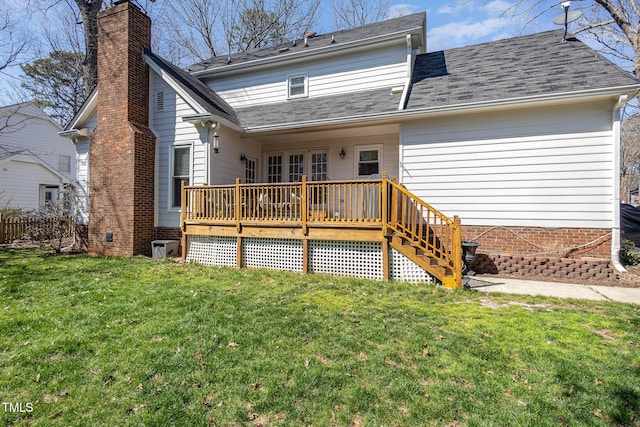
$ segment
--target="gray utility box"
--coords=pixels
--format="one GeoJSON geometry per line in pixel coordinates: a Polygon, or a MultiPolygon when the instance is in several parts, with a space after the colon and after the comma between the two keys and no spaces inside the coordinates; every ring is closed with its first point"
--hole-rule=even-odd
{"type": "Polygon", "coordinates": [[[152,258],[157,259],[163,259],[167,257],[177,257],[179,254],[179,241],[175,240],[153,240],[152,243],[152,258]]]}

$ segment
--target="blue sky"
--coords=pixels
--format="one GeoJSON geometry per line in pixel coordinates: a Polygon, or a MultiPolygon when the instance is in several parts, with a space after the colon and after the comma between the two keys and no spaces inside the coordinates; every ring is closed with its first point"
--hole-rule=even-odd
{"type": "MultiPolygon", "coordinates": [[[[447,2],[426,1],[411,3],[407,2],[395,4],[392,8],[407,9],[416,12],[426,9],[427,15],[427,51],[435,51],[502,39],[517,36],[523,33],[530,33],[560,28],[551,22],[555,12],[532,23],[523,28],[523,24],[517,20],[503,14],[514,2],[499,0],[490,1],[484,0],[463,0],[447,2]]],[[[558,8],[557,14],[562,13],[562,9],[558,8]]]]}
{"type": "MultiPolygon", "coordinates": [[[[556,11],[548,13],[524,28],[521,22],[503,14],[516,0],[456,0],[447,2],[422,0],[392,0],[389,16],[427,11],[427,51],[434,51],[469,45],[517,36],[521,34],[543,31],[560,28],[552,23],[553,16],[562,13],[560,6],[556,11]]],[[[20,74],[17,66],[7,72],[14,77],[0,74],[0,105],[6,105],[16,102],[15,89],[20,83],[16,77],[20,74]]],[[[0,0],[6,4],[17,0],[0,0]]]]}

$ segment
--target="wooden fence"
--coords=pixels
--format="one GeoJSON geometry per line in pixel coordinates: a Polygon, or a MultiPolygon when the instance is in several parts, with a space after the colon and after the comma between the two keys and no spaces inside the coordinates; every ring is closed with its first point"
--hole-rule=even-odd
{"type": "MultiPolygon", "coordinates": [[[[29,232],[32,227],[53,227],[59,221],[55,220],[46,220],[30,218],[11,217],[11,218],[0,215],[0,244],[12,242],[13,241],[27,238],[29,232]]],[[[68,218],[65,225],[66,229],[65,234],[71,237],[75,226],[72,219],[68,218]]]]}

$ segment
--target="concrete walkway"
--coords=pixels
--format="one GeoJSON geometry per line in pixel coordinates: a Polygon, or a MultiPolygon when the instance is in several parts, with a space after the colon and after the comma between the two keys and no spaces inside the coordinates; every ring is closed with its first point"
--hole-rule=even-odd
{"type": "Polygon", "coordinates": [[[536,295],[563,298],[569,298],[590,300],[613,301],[640,305],[640,288],[631,288],[600,286],[566,283],[537,281],[485,276],[473,277],[469,280],[468,285],[472,290],[487,292],[497,292],[526,295],[536,295]]]}

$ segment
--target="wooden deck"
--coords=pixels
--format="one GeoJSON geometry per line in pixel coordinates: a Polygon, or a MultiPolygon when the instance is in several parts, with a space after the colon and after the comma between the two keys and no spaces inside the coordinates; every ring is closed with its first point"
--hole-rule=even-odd
{"type": "MultiPolygon", "coordinates": [[[[306,252],[309,240],[326,240],[382,243],[383,253],[384,277],[389,279],[388,254],[390,245],[449,287],[461,287],[462,264],[460,223],[457,217],[450,219],[409,192],[404,187],[389,179],[384,173],[381,179],[316,182],[307,181],[305,177],[298,183],[256,184],[242,184],[239,179],[233,185],[201,186],[182,186],[181,224],[183,235],[183,259],[186,255],[186,238],[190,235],[204,235],[234,237],[238,239],[238,251],[242,251],[242,238],[254,237],[302,240],[306,252]]],[[[306,261],[302,272],[308,272],[306,261]]],[[[243,259],[238,252],[238,260],[243,259]]]]}

